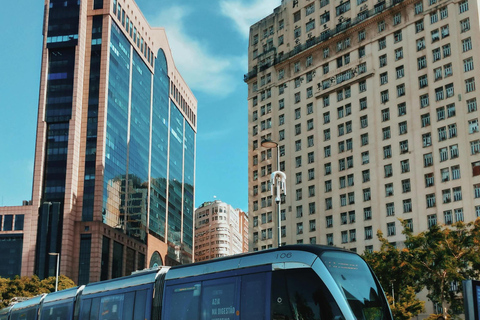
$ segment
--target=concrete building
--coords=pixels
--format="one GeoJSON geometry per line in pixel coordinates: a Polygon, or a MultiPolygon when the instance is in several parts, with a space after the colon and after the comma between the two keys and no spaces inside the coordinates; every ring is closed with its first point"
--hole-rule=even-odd
{"type": "Polygon", "coordinates": [[[268,16],[251,26],[248,55],[249,72],[244,76],[248,87],[250,248],[255,251],[275,246],[277,242],[277,206],[271,195],[270,174],[277,169],[276,159],[278,150],[280,170],[286,173],[287,193],[281,200],[281,230],[283,243],[313,243],[333,245],[362,253],[366,250],[380,249],[375,233],[380,229],[390,242],[400,245],[404,239],[400,219],[404,219],[416,234],[434,224],[451,224],[457,221],[473,221],[480,216],[480,135],[478,127],[476,80],[480,78],[480,59],[474,53],[480,51],[479,2],[472,0],[404,0],[384,1],[362,0],[285,0],[268,16]],[[266,138],[279,144],[272,150],[261,146],[266,138]]]}
{"type": "Polygon", "coordinates": [[[75,1],[45,0],[43,47],[32,201],[26,206],[0,208],[0,250],[16,269],[3,270],[2,276],[35,274],[42,278],[54,275],[57,257],[48,253],[60,253],[60,273],[70,277],[79,284],[122,276],[154,264],[170,265],[191,262],[193,258],[193,233],[195,148],[197,101],[176,68],[164,29],[150,26],[133,0],[99,0],[75,1]]]}
{"type": "Polygon", "coordinates": [[[203,203],[200,207],[195,210],[195,249],[194,254],[196,262],[208,260],[215,258],[248,252],[248,215],[239,209],[234,209],[231,205],[218,200],[214,200],[216,201],[203,203]]]}

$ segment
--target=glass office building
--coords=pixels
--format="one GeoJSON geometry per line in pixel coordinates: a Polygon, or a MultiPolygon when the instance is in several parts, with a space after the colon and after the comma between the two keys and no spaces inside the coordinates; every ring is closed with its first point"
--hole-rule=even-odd
{"type": "Polygon", "coordinates": [[[21,275],[37,274],[41,278],[54,275],[57,257],[48,253],[60,253],[60,273],[70,277],[79,284],[122,276],[155,264],[175,265],[192,261],[194,196],[195,148],[197,101],[175,67],[163,28],[151,28],[134,1],[98,0],[49,0],[45,6],[44,36],[32,204],[26,210],[24,235],[29,234],[17,256],[24,256],[21,268],[21,275]],[[35,254],[28,258],[28,252],[35,254]]]}

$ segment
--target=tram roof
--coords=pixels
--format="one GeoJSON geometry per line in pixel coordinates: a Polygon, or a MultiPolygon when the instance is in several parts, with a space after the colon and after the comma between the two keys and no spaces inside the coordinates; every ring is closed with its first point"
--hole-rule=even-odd
{"type": "Polygon", "coordinates": [[[336,247],[319,245],[299,245],[288,245],[277,248],[259,251],[252,253],[246,253],[219,258],[186,265],[175,266],[170,269],[166,276],[166,280],[193,276],[203,274],[209,274],[223,271],[232,270],[250,267],[281,263],[290,262],[298,263],[311,266],[316,258],[326,251],[341,251],[354,254],[353,252],[336,247]]]}

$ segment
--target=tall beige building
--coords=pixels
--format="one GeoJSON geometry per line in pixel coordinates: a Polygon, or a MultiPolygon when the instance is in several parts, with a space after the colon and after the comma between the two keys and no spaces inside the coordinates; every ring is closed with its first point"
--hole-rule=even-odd
{"type": "Polygon", "coordinates": [[[206,202],[201,205],[195,211],[195,245],[194,256],[195,262],[203,261],[212,259],[241,253],[248,252],[248,218],[247,214],[239,209],[234,209],[231,205],[218,200],[211,202],[206,202]]]}
{"type": "Polygon", "coordinates": [[[283,243],[317,243],[343,247],[360,253],[380,248],[375,234],[379,229],[393,243],[400,244],[404,238],[400,219],[406,220],[415,233],[425,230],[433,224],[450,224],[460,221],[471,221],[480,216],[480,137],[478,122],[476,79],[480,79],[479,42],[479,2],[472,0],[418,0],[392,1],[354,0],[285,0],[270,15],[250,27],[249,72],[244,76],[248,87],[249,117],[249,200],[251,250],[255,251],[277,246],[277,206],[270,190],[270,173],[275,170],[278,149],[280,170],[286,173],[287,191],[281,202],[281,230],[283,243]],[[267,138],[279,144],[277,148],[267,149],[260,143],[267,138]]]}

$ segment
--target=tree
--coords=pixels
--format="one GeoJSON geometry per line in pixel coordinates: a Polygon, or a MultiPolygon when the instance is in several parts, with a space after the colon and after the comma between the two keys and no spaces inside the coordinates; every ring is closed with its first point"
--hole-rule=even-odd
{"type": "Polygon", "coordinates": [[[428,230],[417,235],[413,235],[412,231],[404,225],[405,243],[408,253],[406,260],[417,270],[419,275],[418,284],[428,290],[428,296],[432,301],[441,305],[444,318],[453,315],[452,310],[463,310],[463,301],[459,298],[462,291],[462,280],[476,278],[480,275],[480,258],[478,254],[480,250],[480,218],[475,221],[467,224],[459,222],[451,226],[442,226],[434,225],[428,230]]]}
{"type": "Polygon", "coordinates": [[[418,284],[419,278],[418,273],[414,266],[407,261],[408,250],[399,250],[391,244],[383,236],[382,232],[378,230],[377,236],[381,243],[381,250],[370,253],[365,253],[363,257],[367,262],[371,266],[385,291],[395,320],[407,320],[419,314],[424,309],[424,302],[419,300],[414,294],[422,289],[418,284]]]}
{"type": "Polygon", "coordinates": [[[394,320],[409,320],[413,318],[423,311],[425,302],[420,300],[416,297],[416,293],[413,287],[408,286],[402,287],[396,296],[395,303],[392,298],[387,292],[387,298],[391,308],[394,320]]]}
{"type": "MultiPolygon", "coordinates": [[[[51,277],[41,280],[35,275],[31,277],[23,276],[25,277],[16,277],[13,279],[0,278],[0,308],[8,306],[12,299],[18,297],[33,297],[39,294],[53,292],[55,289],[55,277],[51,277]]],[[[72,280],[62,274],[59,278],[58,290],[62,290],[76,286],[72,280]]]]}

